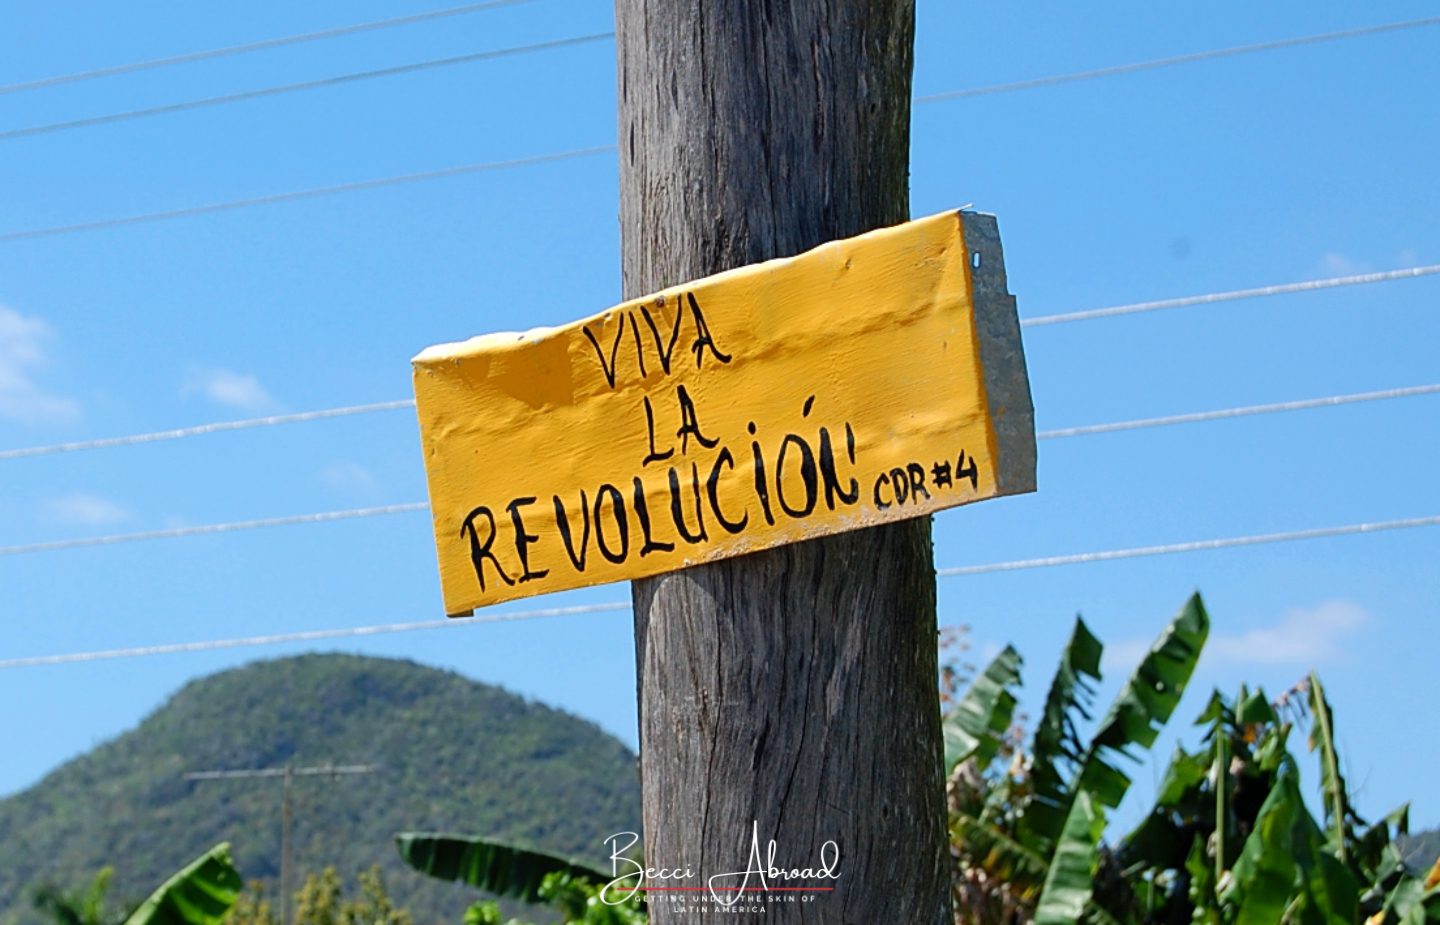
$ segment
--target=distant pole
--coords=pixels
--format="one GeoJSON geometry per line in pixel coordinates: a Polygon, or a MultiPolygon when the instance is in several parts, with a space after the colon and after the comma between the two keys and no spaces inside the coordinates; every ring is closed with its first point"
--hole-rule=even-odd
{"type": "Polygon", "coordinates": [[[344,775],[356,775],[372,773],[380,769],[378,765],[318,766],[296,768],[288,764],[282,768],[198,771],[186,773],[183,778],[188,781],[204,781],[279,778],[282,782],[281,882],[280,891],[282,925],[291,925],[291,833],[293,817],[292,786],[295,777],[324,776],[334,778],[344,775]]]}
{"type": "Polygon", "coordinates": [[[281,925],[290,925],[291,895],[292,885],[291,878],[291,830],[293,814],[292,799],[292,790],[294,775],[292,766],[287,764],[284,769],[282,792],[281,882],[281,892],[282,908],[281,925]]]}
{"type": "MultiPolygon", "coordinates": [[[[698,876],[745,869],[752,838],[777,844],[777,866],[814,867],[830,841],[838,843],[840,879],[812,902],[774,903],[765,911],[770,922],[941,925],[951,917],[939,716],[934,565],[928,516],[757,552],[633,582],[646,860],[660,867],[704,865],[698,876]]],[[[797,254],[828,241],[907,221],[914,0],[837,0],[787,3],[756,0],[616,0],[618,68],[622,287],[627,300],[741,265],[797,254]]],[[[702,921],[682,905],[651,902],[654,925],[702,921]]]]}

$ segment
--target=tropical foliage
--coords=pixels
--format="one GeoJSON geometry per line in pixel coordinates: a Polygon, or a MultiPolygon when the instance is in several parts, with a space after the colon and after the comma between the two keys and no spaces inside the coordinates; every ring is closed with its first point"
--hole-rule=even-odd
{"type": "MultiPolygon", "coordinates": [[[[402,858],[418,871],[440,879],[462,882],[479,889],[533,903],[544,903],[559,911],[568,925],[643,925],[649,919],[641,909],[639,894],[613,905],[600,899],[600,886],[612,878],[601,871],[575,861],[483,838],[429,833],[405,833],[397,836],[397,847],[402,858]]],[[[464,925],[526,925],[516,919],[505,920],[499,906],[491,900],[475,902],[467,911],[464,925]]]]}
{"type": "MultiPolygon", "coordinates": [[[[413,925],[410,912],[396,905],[386,890],[381,870],[377,864],[357,876],[358,895],[346,896],[343,881],[334,867],[327,867],[319,874],[310,874],[294,897],[293,918],[294,925],[413,925]]],[[[224,925],[281,925],[282,919],[278,901],[271,902],[263,883],[252,881],[236,903],[224,925]]]]}
{"type": "Polygon", "coordinates": [[[32,901],[35,911],[56,925],[121,925],[130,916],[128,911],[116,908],[109,895],[114,876],[114,868],[107,866],[98,871],[92,880],[80,891],[68,891],[53,884],[42,885],[32,892],[32,901]]]}
{"type": "MultiPolygon", "coordinates": [[[[1213,692],[1196,722],[1202,733],[1195,749],[1177,748],[1144,821],[1123,837],[1107,836],[1106,813],[1120,805],[1131,785],[1127,766],[1137,750],[1151,749],[1189,685],[1209,633],[1210,619],[1198,595],[1190,599],[1146,652],[1103,715],[1094,709],[1104,646],[1078,617],[1029,737],[1019,734],[1018,696],[1024,665],[1018,652],[1006,647],[982,669],[947,663],[942,694],[957,923],[968,925],[1180,925],[1422,925],[1440,923],[1440,869],[1434,832],[1410,836],[1405,806],[1371,824],[1357,810],[1336,743],[1335,713],[1321,680],[1313,673],[1277,699],[1243,686],[1233,698],[1213,692]],[[1297,756],[1302,735],[1314,764],[1312,813],[1297,756]]],[[[571,925],[643,925],[647,920],[639,894],[615,906],[601,900],[600,886],[611,877],[585,863],[490,839],[411,832],[397,837],[400,860],[436,880],[455,882],[521,902],[546,904],[571,925]]],[[[30,894],[34,909],[55,925],[278,925],[279,907],[257,883],[243,893],[226,844],[219,844],[186,866],[129,913],[109,902],[114,871],[106,867],[78,892],[45,887],[30,894]]],[[[358,893],[348,896],[334,867],[308,878],[295,897],[295,925],[412,925],[411,914],[391,900],[377,865],[358,876],[358,893]]],[[[523,925],[490,899],[471,903],[464,925],[523,925]]]]}
{"type": "Polygon", "coordinates": [[[226,925],[281,925],[279,900],[272,901],[264,881],[252,880],[246,883],[244,890],[239,896],[226,921],[226,925]]]}
{"type": "Polygon", "coordinates": [[[1145,821],[1113,845],[1104,843],[1105,810],[1117,807],[1131,784],[1119,758],[1151,746],[1176,707],[1192,675],[1208,634],[1209,620],[1198,594],[1187,603],[1142,659],[1087,740],[1080,731],[1089,721],[1104,647],[1078,617],[1029,745],[1021,747],[1009,733],[1022,666],[1018,654],[1007,648],[986,667],[945,718],[957,922],[972,925],[1018,925],[1085,922],[1107,925],[1274,925],[1285,922],[1321,925],[1440,922],[1440,866],[1425,880],[1407,869],[1396,841],[1408,828],[1404,807],[1372,826],[1358,816],[1342,771],[1334,730],[1334,714],[1319,678],[1313,675],[1276,702],[1244,687],[1233,700],[1214,692],[1197,723],[1205,731],[1198,751],[1177,750],[1145,821]],[[1302,797],[1299,764],[1289,749],[1291,735],[1301,723],[1309,726],[1308,747],[1316,755],[1323,824],[1313,818],[1302,797]]]}
{"type": "Polygon", "coordinates": [[[220,925],[239,894],[240,878],[231,861],[229,844],[222,843],[206,852],[169,878],[132,911],[124,912],[113,909],[107,897],[113,878],[113,868],[102,868],[87,887],[78,893],[67,893],[52,886],[41,887],[31,896],[35,910],[56,925],[220,925]]]}
{"type": "Polygon", "coordinates": [[[125,925],[221,925],[240,893],[241,879],[231,860],[229,843],[221,843],[205,853],[168,879],[148,897],[126,921],[125,925]]]}
{"type": "Polygon", "coordinates": [[[344,894],[343,883],[335,868],[328,867],[319,875],[310,875],[297,895],[294,920],[297,925],[411,925],[412,919],[409,911],[397,907],[386,891],[380,867],[376,865],[358,875],[359,894],[348,898],[344,894]]]}

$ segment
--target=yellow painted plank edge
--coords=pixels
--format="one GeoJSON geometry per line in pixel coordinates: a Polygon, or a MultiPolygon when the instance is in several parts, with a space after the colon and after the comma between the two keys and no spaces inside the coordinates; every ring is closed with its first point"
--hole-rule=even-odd
{"type": "Polygon", "coordinates": [[[994,217],[952,211],[824,245],[802,255],[732,270],[636,299],[563,327],[490,335],[427,349],[413,360],[415,390],[446,612],[454,616],[512,598],[634,578],[1034,488],[1035,451],[1033,417],[1014,300],[1008,293],[994,217]]]}

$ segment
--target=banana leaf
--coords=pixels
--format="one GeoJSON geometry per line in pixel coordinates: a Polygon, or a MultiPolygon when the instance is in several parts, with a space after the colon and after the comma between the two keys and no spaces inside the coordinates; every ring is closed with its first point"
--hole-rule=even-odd
{"type": "MultiPolygon", "coordinates": [[[[1297,818],[1294,839],[1307,922],[1323,923],[1327,925],[1349,925],[1359,920],[1360,884],[1348,866],[1331,851],[1324,834],[1302,802],[1297,818]]],[[[1298,784],[1290,784],[1296,787],[1295,797],[1299,799],[1298,784]]]]}
{"type": "Polygon", "coordinates": [[[1292,727],[1288,723],[1268,727],[1259,742],[1254,746],[1252,754],[1255,768],[1263,774],[1269,775],[1278,774],[1282,766],[1292,761],[1288,748],[1288,738],[1292,727]]]}
{"type": "Polygon", "coordinates": [[[1103,646],[1078,615],[1048,692],[1043,713],[1033,738],[1031,780],[1034,796],[1028,808],[1022,830],[1033,847],[1049,846],[1058,835],[1065,819],[1069,792],[1064,778],[1063,767],[1077,765],[1083,758],[1084,748],[1077,731],[1077,719],[1089,719],[1088,707],[1094,691],[1093,683],[1100,679],[1100,663],[1103,646]]]}
{"type": "Polygon", "coordinates": [[[974,681],[962,699],[944,719],[942,725],[947,776],[962,762],[971,760],[983,771],[993,760],[1011,723],[1017,700],[1011,689],[1020,684],[1021,655],[1012,647],[1007,645],[974,681]]]}
{"type": "Polygon", "coordinates": [[[599,885],[613,879],[611,875],[582,863],[477,837],[420,832],[396,835],[397,848],[402,858],[415,869],[437,879],[462,882],[487,891],[533,903],[542,901],[538,890],[546,875],[558,870],[599,885]]]}
{"type": "Polygon", "coordinates": [[[1058,792],[1042,793],[1040,781],[1036,783],[1036,798],[1026,812],[1025,828],[1032,846],[1054,844],[1060,833],[1055,820],[1067,818],[1078,794],[1088,792],[1101,807],[1117,808],[1132,781],[1114,762],[1114,755],[1128,755],[1130,746],[1150,747],[1176,707],[1195,668],[1209,632],[1209,617],[1197,593],[1186,604],[1161,634],[1124,685],[1081,758],[1074,783],[1058,792]]]}
{"type": "Polygon", "coordinates": [[[99,871],[88,886],[78,893],[69,893],[52,884],[41,885],[32,893],[32,902],[35,909],[43,914],[56,925],[93,925],[111,920],[106,914],[108,893],[115,874],[114,868],[107,866],[99,871]]]}
{"type": "MultiPolygon", "coordinates": [[[[1374,880],[1386,864],[1387,857],[1396,852],[1386,852],[1397,838],[1409,834],[1409,804],[1406,803],[1394,810],[1381,820],[1368,828],[1359,838],[1356,848],[1356,859],[1363,870],[1374,880]]],[[[1403,866],[1403,858],[1399,861],[1403,866]]]]}
{"type": "Polygon", "coordinates": [[[1037,904],[1034,919],[1035,925],[1072,925],[1082,919],[1090,902],[1099,853],[1099,842],[1104,829],[1104,811],[1088,792],[1081,791],[1073,802],[1053,855],[1045,882],[1037,904]]]}
{"type": "Polygon", "coordinates": [[[1359,920],[1359,886],[1351,872],[1329,849],[1324,835],[1305,807],[1293,766],[1286,764],[1257,816],[1254,828],[1233,868],[1231,884],[1222,894],[1222,901],[1235,909],[1234,925],[1258,925],[1282,921],[1289,909],[1300,916],[1299,921],[1328,925],[1349,925],[1359,920]]]}
{"type": "Polygon", "coordinates": [[[1234,726],[1236,718],[1234,711],[1219,690],[1214,689],[1206,707],[1192,725],[1209,727],[1205,734],[1205,740],[1209,741],[1219,735],[1224,734],[1227,728],[1234,726]]]}
{"type": "Polygon", "coordinates": [[[1117,807],[1131,781],[1107,759],[1107,753],[1127,754],[1130,747],[1149,748],[1177,706],[1197,663],[1209,633],[1209,617],[1198,594],[1190,599],[1148,652],[1118,696],[1091,742],[1080,776],[1079,786],[1091,792],[1103,806],[1117,807]]]}
{"type": "Polygon", "coordinates": [[[1235,711],[1235,722],[1239,731],[1244,731],[1245,727],[1259,725],[1273,725],[1280,721],[1273,704],[1263,690],[1249,692],[1247,686],[1242,685],[1240,696],[1237,701],[1235,711]]]}
{"type": "Polygon", "coordinates": [[[1213,763],[1210,751],[1190,754],[1178,745],[1160,785],[1155,804],[1144,820],[1121,842],[1119,850],[1122,866],[1130,867],[1139,862],[1153,869],[1179,869],[1187,860],[1187,844],[1198,824],[1212,811],[1215,800],[1203,790],[1213,763]]]}
{"type": "Polygon", "coordinates": [[[1269,793],[1256,818],[1253,830],[1247,839],[1232,870],[1230,883],[1221,892],[1221,903],[1234,908],[1234,925],[1274,925],[1282,920],[1295,892],[1297,869],[1293,841],[1296,817],[1303,807],[1291,774],[1287,771],[1269,793]]]}
{"type": "Polygon", "coordinates": [[[1033,900],[1038,894],[1045,881],[1047,870],[1046,859],[1028,848],[995,825],[977,819],[967,814],[953,814],[950,821],[951,843],[959,848],[961,866],[983,869],[993,880],[1006,884],[1022,902],[1033,900]]]}
{"type": "Polygon", "coordinates": [[[1355,826],[1364,824],[1349,802],[1348,789],[1340,768],[1340,763],[1334,735],[1333,712],[1317,675],[1312,672],[1309,678],[1309,701],[1313,720],[1309,737],[1309,748],[1319,754],[1327,836],[1331,849],[1342,862],[1348,862],[1351,844],[1355,841],[1355,826]]]}
{"type": "Polygon", "coordinates": [[[220,925],[237,899],[242,886],[241,878],[232,863],[228,843],[221,843],[208,851],[167,880],[127,919],[125,925],[220,925]]]}

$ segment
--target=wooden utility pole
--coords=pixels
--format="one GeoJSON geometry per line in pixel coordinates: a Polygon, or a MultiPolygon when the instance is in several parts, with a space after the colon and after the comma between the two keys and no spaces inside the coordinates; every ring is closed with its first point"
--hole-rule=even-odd
{"type": "MultiPolygon", "coordinates": [[[[949,921],[948,861],[937,688],[935,590],[929,517],[924,517],[753,553],[634,582],[646,864],[691,867],[701,876],[746,869],[753,825],[763,849],[775,839],[777,867],[814,867],[829,840],[839,846],[839,879],[809,901],[767,903],[765,922],[940,925],[949,921]]],[[[627,299],[738,266],[801,253],[815,245],[907,220],[914,0],[616,0],[623,291],[627,299]]],[[[659,925],[699,919],[651,896],[652,921],[659,925]]]]}
{"type": "Polygon", "coordinates": [[[320,776],[334,778],[344,775],[368,774],[377,771],[379,766],[369,765],[294,767],[288,764],[281,768],[199,771],[186,773],[183,778],[188,781],[202,781],[279,778],[282,782],[282,815],[280,904],[282,925],[288,925],[291,921],[292,898],[291,893],[294,887],[292,880],[291,834],[293,819],[292,787],[295,778],[320,776]]]}

